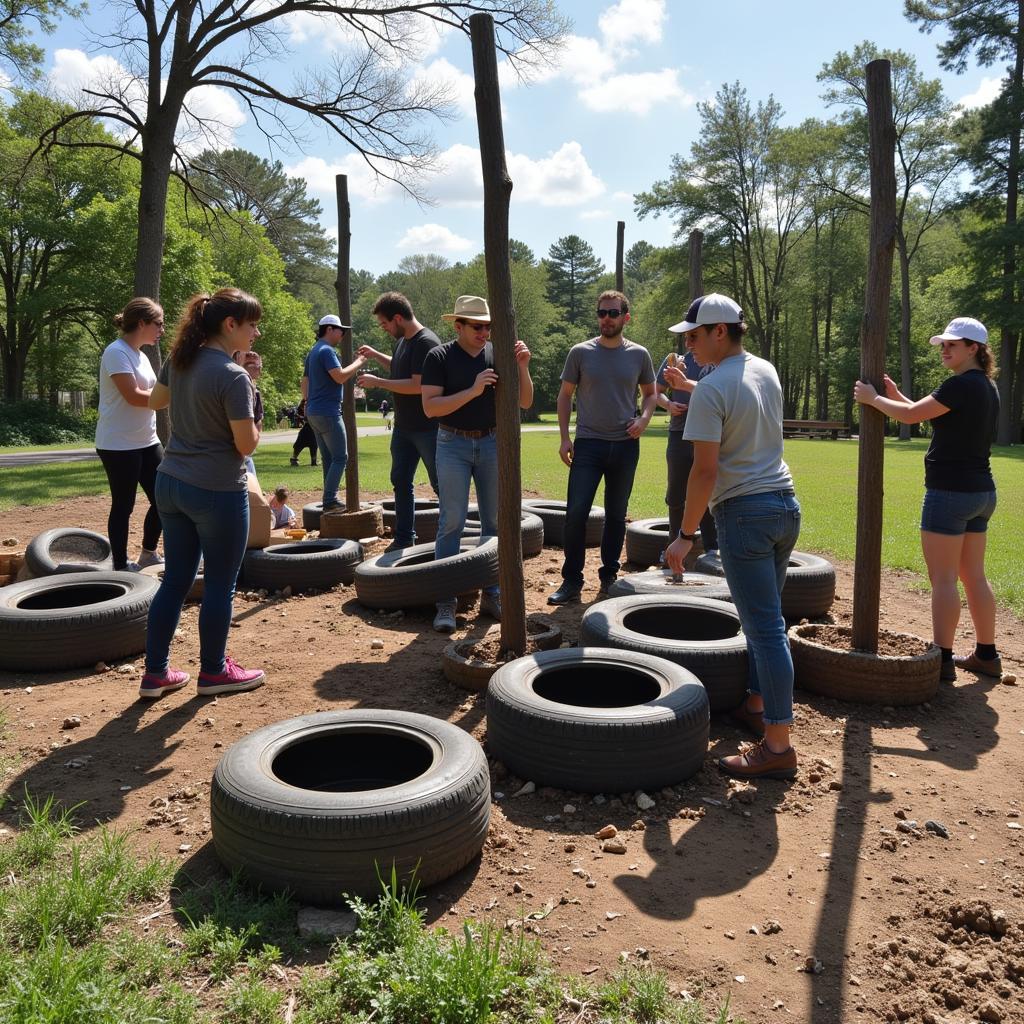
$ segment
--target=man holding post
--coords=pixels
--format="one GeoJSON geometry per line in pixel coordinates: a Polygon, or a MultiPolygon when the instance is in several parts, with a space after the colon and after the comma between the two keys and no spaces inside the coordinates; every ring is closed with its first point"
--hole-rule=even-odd
{"type": "Polygon", "coordinates": [[[547,598],[549,604],[560,605],[579,601],[584,579],[586,525],[601,478],[605,484],[605,520],[601,545],[600,594],[605,594],[617,575],[626,526],[625,519],[639,456],[639,439],[649,423],[656,404],[655,373],[648,350],[623,338],[622,331],[630,319],[627,298],[619,291],[605,291],[598,299],[599,336],[573,346],[564,365],[556,408],[561,436],[560,457],[569,468],[567,507],[564,534],[563,584],[547,598]],[[569,437],[569,421],[574,394],[577,408],[575,444],[569,437]],[[638,387],[643,397],[642,412],[636,415],[636,396],[638,387]]]}
{"type": "MultiPolygon", "coordinates": [[[[438,421],[436,460],[440,514],[435,549],[435,558],[450,557],[458,552],[468,510],[470,482],[475,484],[481,523],[481,541],[497,535],[497,464],[495,387],[501,386],[494,368],[493,348],[489,340],[491,318],[487,301],[482,297],[466,295],[457,298],[454,312],[442,318],[453,323],[456,335],[455,340],[430,351],[424,361],[422,375],[422,407],[427,417],[438,421]]],[[[530,352],[524,342],[516,341],[514,350],[518,371],[518,397],[520,408],[527,409],[533,402],[533,384],[529,371],[530,352]]],[[[437,603],[434,629],[448,634],[456,630],[456,594],[437,603]]],[[[497,585],[483,590],[480,611],[500,620],[501,608],[497,585]]]]}
{"type": "Polygon", "coordinates": [[[323,511],[327,512],[341,508],[343,503],[338,499],[338,490],[347,461],[347,439],[341,411],[344,384],[365,364],[366,359],[362,354],[346,367],[342,366],[336,351],[350,325],[343,325],[337,315],[330,314],[320,318],[316,342],[306,357],[301,388],[306,410],[306,418],[314,433],[321,456],[323,477],[323,511]]]}
{"type": "Polygon", "coordinates": [[[374,360],[391,373],[389,379],[365,373],[358,380],[359,386],[384,388],[394,394],[394,424],[390,446],[392,460],[391,481],[395,497],[395,532],[393,541],[387,550],[400,549],[415,544],[414,517],[415,504],[414,489],[415,473],[422,459],[435,494],[438,490],[436,469],[437,423],[425,414],[421,397],[423,364],[428,353],[441,345],[440,338],[416,319],[409,300],[399,292],[386,292],[377,299],[372,311],[379,325],[395,342],[391,357],[364,344],[359,350],[360,356],[374,360]]]}

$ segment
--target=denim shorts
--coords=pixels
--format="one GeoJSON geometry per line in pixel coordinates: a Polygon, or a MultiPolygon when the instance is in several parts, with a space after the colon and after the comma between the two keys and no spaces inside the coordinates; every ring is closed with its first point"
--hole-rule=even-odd
{"type": "Polygon", "coordinates": [[[995,491],[981,492],[963,492],[934,489],[926,489],[922,510],[921,531],[945,535],[958,536],[966,533],[983,533],[987,531],[988,521],[995,511],[997,498],[995,491]]]}

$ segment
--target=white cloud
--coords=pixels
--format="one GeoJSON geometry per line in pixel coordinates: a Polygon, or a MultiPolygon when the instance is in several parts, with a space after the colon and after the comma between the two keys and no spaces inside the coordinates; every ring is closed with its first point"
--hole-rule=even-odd
{"type": "Polygon", "coordinates": [[[622,0],[607,9],[599,16],[598,25],[608,47],[622,46],[635,40],[647,43],[658,43],[662,40],[663,24],[666,18],[665,0],[622,0]]]}
{"type": "Polygon", "coordinates": [[[678,83],[678,71],[674,69],[663,69],[662,71],[614,75],[605,80],[581,89],[578,94],[581,101],[590,109],[602,113],[607,113],[623,111],[638,115],[647,115],[656,103],[674,102],[682,106],[689,106],[695,102],[695,98],[684,90],[678,83]]]}
{"type": "Polygon", "coordinates": [[[959,101],[959,106],[970,109],[988,105],[996,98],[1003,88],[1004,81],[1003,77],[989,77],[985,76],[974,92],[963,97],[959,101]]]}
{"type": "Polygon", "coordinates": [[[435,87],[439,85],[446,86],[456,107],[466,116],[475,116],[475,81],[473,76],[461,71],[444,58],[440,58],[427,65],[418,67],[412,77],[412,83],[435,87]]]}
{"type": "Polygon", "coordinates": [[[557,151],[539,160],[534,160],[524,155],[507,154],[508,171],[514,183],[513,200],[537,203],[542,206],[571,206],[588,202],[605,192],[605,186],[590,167],[579,143],[572,140],[563,144],[557,151]]]}
{"type": "Polygon", "coordinates": [[[615,191],[611,197],[613,200],[620,201],[627,201],[632,203],[634,197],[633,193],[626,191],[615,191]]]}
{"type": "Polygon", "coordinates": [[[591,209],[580,213],[580,219],[588,221],[609,219],[612,215],[606,210],[591,209]]]}
{"type": "Polygon", "coordinates": [[[428,223],[409,229],[396,245],[397,248],[408,253],[421,253],[458,254],[467,252],[473,248],[473,242],[456,234],[443,225],[428,223]]]}
{"type": "Polygon", "coordinates": [[[386,62],[396,65],[403,62],[408,66],[423,62],[438,53],[453,28],[418,14],[392,15],[388,17],[388,39],[373,41],[381,26],[381,20],[368,14],[363,17],[369,28],[365,36],[350,21],[333,14],[305,12],[297,12],[286,16],[284,22],[288,29],[291,42],[297,45],[314,44],[327,51],[365,50],[367,41],[371,41],[380,57],[386,62]]]}

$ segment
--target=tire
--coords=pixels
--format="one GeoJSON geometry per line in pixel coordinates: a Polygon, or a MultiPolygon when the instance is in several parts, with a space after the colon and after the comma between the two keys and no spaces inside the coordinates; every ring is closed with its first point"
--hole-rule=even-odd
{"type": "Polygon", "coordinates": [[[310,532],[319,532],[320,526],[320,520],[323,510],[323,502],[313,502],[305,505],[302,510],[302,522],[303,528],[310,532]]]}
{"type": "MultiPolygon", "coordinates": [[[[625,541],[626,561],[642,568],[659,565],[661,556],[671,539],[668,534],[669,520],[666,516],[635,521],[627,524],[625,541]]],[[[703,543],[698,529],[697,537],[685,561],[685,567],[689,570],[693,568],[697,559],[703,552],[703,543]]]]}
{"type": "MultiPolygon", "coordinates": [[[[833,565],[824,558],[804,552],[795,551],[791,554],[785,583],[782,594],[782,609],[784,617],[790,621],[823,616],[830,610],[835,594],[835,570],[833,565]]],[[[704,554],[696,560],[696,572],[725,577],[720,556],[704,554]]]]}
{"type": "Polygon", "coordinates": [[[56,528],[39,533],[28,545],[25,554],[25,562],[32,577],[43,577],[57,574],[99,571],[112,572],[113,562],[109,540],[101,534],[78,528],[56,528]]]}
{"type": "MultiPolygon", "coordinates": [[[[923,654],[902,657],[886,656],[859,651],[842,651],[823,645],[816,636],[819,627],[811,623],[790,627],[789,636],[797,688],[836,699],[864,704],[903,706],[918,704],[934,699],[940,687],[941,650],[931,644],[923,654]]],[[[919,638],[898,633],[890,634],[923,643],[919,638]]],[[[848,636],[853,632],[849,627],[833,627],[848,636]]]]}
{"type": "MultiPolygon", "coordinates": [[[[414,529],[417,542],[423,543],[435,540],[437,535],[439,516],[439,501],[435,499],[418,499],[414,499],[414,529]]],[[[380,501],[383,511],[383,521],[385,529],[389,529],[394,534],[396,523],[395,499],[380,501]]]]}
{"type": "Polygon", "coordinates": [[[363,547],[356,541],[326,538],[306,540],[246,551],[242,567],[242,578],[246,588],[276,591],[291,587],[293,592],[312,589],[326,590],[340,583],[352,583],[354,578],[355,567],[364,557],[363,547]]]}
{"type": "Polygon", "coordinates": [[[0,670],[45,671],[91,666],[100,661],[108,662],[139,654],[145,649],[147,621],[150,605],[159,587],[158,580],[145,574],[129,572],[85,572],[57,574],[13,584],[0,590],[0,670]]]}
{"type": "Polygon", "coordinates": [[[407,881],[413,873],[423,886],[440,882],[460,870],[479,854],[487,835],[490,806],[489,767],[480,745],[467,733],[449,723],[411,712],[362,709],[311,714],[272,724],[241,739],[228,749],[215,769],[211,787],[211,827],[216,853],[229,870],[239,870],[269,890],[291,892],[298,900],[318,904],[342,904],[346,893],[370,900],[381,893],[379,877],[389,879],[393,863],[400,880],[407,881]]]}
{"type": "MultiPolygon", "coordinates": [[[[533,557],[542,552],[544,543],[544,525],[540,518],[524,509],[521,516],[521,534],[522,554],[524,558],[533,557]]],[[[480,536],[480,518],[478,510],[471,510],[467,517],[466,526],[463,532],[463,538],[480,536]]]]}
{"type": "Polygon", "coordinates": [[[749,666],[746,642],[735,607],[728,602],[681,594],[665,596],[629,596],[610,599],[591,606],[582,618],[579,637],[580,646],[605,647],[663,658],[691,671],[706,689],[712,713],[733,710],[744,701],[749,679],[749,666]]]}
{"type": "MultiPolygon", "coordinates": [[[[567,502],[547,499],[523,499],[522,508],[540,517],[544,525],[544,546],[563,547],[567,502]]],[[[603,508],[594,506],[591,510],[587,522],[585,533],[585,546],[590,547],[600,546],[604,525],[605,513],[603,508]]]]}
{"type": "MultiPolygon", "coordinates": [[[[202,601],[205,587],[204,567],[201,563],[192,585],[185,598],[186,603],[198,603],[202,601]]],[[[162,563],[157,565],[149,566],[141,570],[143,574],[150,576],[161,582],[164,576],[165,567],[162,563]]]]}
{"type": "Polygon", "coordinates": [[[360,563],[356,568],[354,580],[358,599],[368,608],[401,609],[430,605],[442,600],[498,584],[498,551],[496,538],[479,545],[474,537],[461,541],[459,554],[435,561],[433,544],[424,544],[385,553],[360,563]]]}
{"type": "Polygon", "coordinates": [[[491,677],[486,698],[488,752],[516,775],[537,783],[582,792],[616,793],[674,785],[692,776],[702,767],[708,746],[709,708],[707,694],[692,673],[663,659],[623,651],[577,648],[543,652],[505,664],[491,677]],[[577,693],[592,702],[588,704],[566,702],[577,693]]]}
{"type": "Polygon", "coordinates": [[[618,577],[609,588],[609,597],[613,598],[636,595],[648,595],[660,597],[675,595],[699,596],[721,601],[732,601],[728,585],[724,578],[696,572],[687,572],[677,581],[670,572],[659,569],[653,569],[648,571],[618,577]]]}

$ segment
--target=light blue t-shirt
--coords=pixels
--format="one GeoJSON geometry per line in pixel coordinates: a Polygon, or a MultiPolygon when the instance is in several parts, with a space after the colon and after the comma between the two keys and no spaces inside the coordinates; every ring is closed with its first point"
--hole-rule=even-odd
{"type": "Polygon", "coordinates": [[[783,459],[783,403],[781,387],[775,368],[770,362],[744,351],[720,362],[714,372],[704,377],[691,395],[684,431],[685,440],[717,442],[720,446],[717,478],[710,502],[712,508],[728,498],[793,488],[792,477],[783,459]]]}
{"type": "Polygon", "coordinates": [[[308,379],[308,390],[306,406],[306,414],[335,416],[340,414],[343,392],[343,385],[336,382],[330,375],[330,369],[341,368],[341,363],[334,347],[324,340],[320,338],[305,357],[304,374],[308,379]]]}

